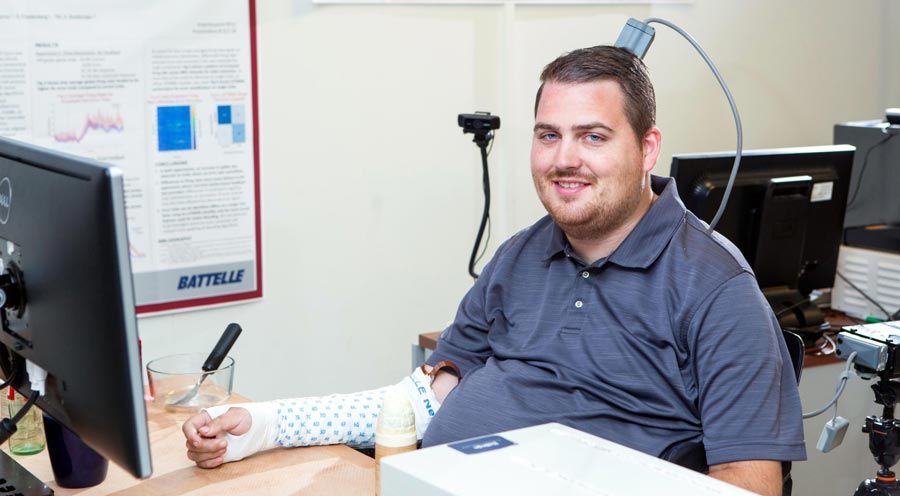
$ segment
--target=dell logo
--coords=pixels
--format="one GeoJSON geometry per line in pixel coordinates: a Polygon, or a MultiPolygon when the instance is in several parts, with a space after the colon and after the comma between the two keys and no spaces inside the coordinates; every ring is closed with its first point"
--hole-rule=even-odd
{"type": "Polygon", "coordinates": [[[6,224],[9,218],[12,192],[11,189],[11,183],[8,177],[4,177],[0,182],[0,224],[6,224]]]}

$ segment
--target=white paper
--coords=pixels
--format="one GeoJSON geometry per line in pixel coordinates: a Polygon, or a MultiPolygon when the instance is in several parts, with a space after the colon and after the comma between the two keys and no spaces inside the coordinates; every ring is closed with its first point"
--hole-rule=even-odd
{"type": "Polygon", "coordinates": [[[810,202],[815,202],[830,201],[832,198],[834,184],[832,180],[828,182],[824,182],[816,183],[813,185],[810,197],[810,202]]]}

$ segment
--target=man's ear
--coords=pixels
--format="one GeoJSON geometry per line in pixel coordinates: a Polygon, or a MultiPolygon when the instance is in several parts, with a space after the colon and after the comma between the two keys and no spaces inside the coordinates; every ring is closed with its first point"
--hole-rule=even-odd
{"type": "Polygon", "coordinates": [[[661,144],[661,131],[655,126],[649,129],[642,138],[642,147],[643,161],[642,168],[645,173],[651,171],[656,164],[660,152],[661,144]]]}

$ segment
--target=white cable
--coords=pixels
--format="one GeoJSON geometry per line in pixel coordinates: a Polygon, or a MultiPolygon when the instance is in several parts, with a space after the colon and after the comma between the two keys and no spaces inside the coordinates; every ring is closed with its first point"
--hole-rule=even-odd
{"type": "Polygon", "coordinates": [[[819,409],[809,413],[804,413],[802,417],[804,419],[812,418],[821,414],[828,410],[832,405],[836,403],[843,392],[845,386],[849,378],[850,369],[857,355],[857,352],[852,352],[849,356],[844,370],[840,376],[838,385],[834,397],[824,406],[819,409]]]}
{"type": "Polygon", "coordinates": [[[38,392],[41,396],[45,395],[45,386],[47,375],[47,371],[35,364],[30,360],[26,360],[26,370],[29,378],[31,390],[38,392]]]}
{"type": "Polygon", "coordinates": [[[655,17],[650,17],[644,21],[645,24],[658,23],[669,27],[680,34],[691,43],[711,69],[725,93],[733,114],[735,122],[737,135],[737,144],[735,154],[735,160],[720,206],[711,222],[710,221],[708,232],[712,232],[723,214],[735,180],[738,171],[742,153],[743,138],[742,137],[742,126],[739,114],[734,100],[730,91],[715,65],[710,58],[695,39],[688,33],[673,23],[667,20],[655,17]]]}

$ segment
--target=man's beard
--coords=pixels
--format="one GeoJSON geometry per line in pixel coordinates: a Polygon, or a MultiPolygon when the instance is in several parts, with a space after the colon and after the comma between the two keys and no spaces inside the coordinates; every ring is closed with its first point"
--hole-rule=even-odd
{"type": "Polygon", "coordinates": [[[590,189],[595,190],[601,182],[595,176],[585,177],[577,174],[565,173],[557,173],[535,180],[541,202],[554,220],[568,236],[577,239],[601,239],[623,225],[628,218],[638,207],[641,201],[644,185],[643,174],[626,173],[616,177],[611,177],[601,180],[606,183],[619,183],[601,192],[593,191],[594,195],[589,200],[586,205],[576,205],[572,202],[559,199],[552,183],[569,179],[590,183],[590,189]],[[614,192],[619,194],[613,198],[614,192]]]}

